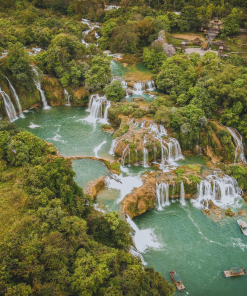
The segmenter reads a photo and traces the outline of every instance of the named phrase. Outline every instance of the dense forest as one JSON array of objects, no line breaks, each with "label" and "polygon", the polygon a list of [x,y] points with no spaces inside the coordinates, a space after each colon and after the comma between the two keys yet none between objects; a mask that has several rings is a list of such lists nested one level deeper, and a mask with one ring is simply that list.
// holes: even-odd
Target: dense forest
[{"label": "dense forest", "polygon": [[[47,100],[51,104],[65,104],[64,87],[71,96],[71,103],[76,106],[84,106],[88,103],[90,94],[101,92],[112,102],[108,115],[115,126],[120,127],[119,115],[139,118],[146,116],[170,129],[172,136],[178,140],[183,151],[193,152],[196,145],[203,147],[210,145],[217,156],[222,156],[221,169],[238,180],[240,188],[247,192],[247,168],[240,165],[232,166],[235,160],[235,147],[230,134],[223,130],[219,130],[212,120],[216,120],[222,125],[236,128],[243,137],[243,142],[247,143],[247,50],[242,45],[247,43],[247,36],[237,39],[240,29],[247,30],[247,0],[170,1],[156,0],[129,0],[113,1],[122,7],[118,10],[106,11],[104,6],[113,2],[98,0],[85,1],[75,0],[0,0],[0,88],[11,96],[6,76],[14,85],[24,109],[40,103],[40,95],[35,85],[34,68],[38,71]],[[95,210],[91,198],[75,183],[71,162],[57,155],[55,147],[16,126],[6,120],[0,120],[0,219],[1,223],[0,232],[0,295],[120,295],[173,295],[174,287],[152,268],[144,268],[140,260],[127,252],[133,243],[131,236],[132,229],[120,216],[119,212],[103,213]],[[133,103],[122,105],[118,103],[126,94],[119,81],[112,81],[111,58],[103,54],[106,49],[114,53],[123,53],[124,60],[131,64],[141,61],[151,70],[153,79],[161,94],[145,110]],[[214,16],[223,20],[224,28],[220,35],[233,52],[238,51],[242,52],[221,57],[212,52],[202,55],[195,53],[185,56],[180,48],[180,41],[173,40],[172,33],[199,32]],[[163,33],[168,44],[176,43],[177,50],[174,55],[168,54],[159,41]],[[89,28],[87,24],[81,22],[82,18],[101,23],[102,27]],[[123,124],[115,137],[125,134],[129,127]],[[216,134],[223,149],[219,150],[211,134]],[[0,100],[1,117],[6,118],[4,102]],[[90,45],[82,44],[82,34],[90,29],[84,40]],[[41,48],[36,55],[32,54],[33,47]],[[99,42],[96,33],[100,36]]]}]

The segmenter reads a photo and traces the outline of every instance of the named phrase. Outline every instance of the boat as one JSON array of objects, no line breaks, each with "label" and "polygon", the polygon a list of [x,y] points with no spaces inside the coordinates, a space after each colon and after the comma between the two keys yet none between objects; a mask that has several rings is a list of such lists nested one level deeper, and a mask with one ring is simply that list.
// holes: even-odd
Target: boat
[{"label": "boat", "polygon": [[184,286],[181,278],[179,274],[175,271],[172,271],[168,273],[170,274],[170,275],[179,291],[183,291],[185,290],[185,286]]},{"label": "boat", "polygon": [[229,270],[225,271],[223,271],[224,276],[227,277],[240,276],[245,275],[247,274],[245,269],[242,269],[238,267],[233,267]]},{"label": "boat", "polygon": [[247,223],[244,221],[240,219],[236,221],[238,222],[236,223],[238,223],[241,230],[246,237],[247,235]]}]

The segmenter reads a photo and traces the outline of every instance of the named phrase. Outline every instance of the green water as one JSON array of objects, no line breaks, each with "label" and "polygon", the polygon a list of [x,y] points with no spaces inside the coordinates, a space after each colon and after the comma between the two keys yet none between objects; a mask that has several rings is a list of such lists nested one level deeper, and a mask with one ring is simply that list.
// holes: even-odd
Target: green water
[{"label": "green water", "polygon": [[[225,218],[219,223],[215,223],[211,218],[204,215],[201,210],[196,208],[187,200],[186,206],[182,207],[179,201],[175,201],[161,211],[155,208],[140,216],[133,219],[140,230],[147,229],[152,229],[162,247],[157,249],[149,248],[142,254],[148,266],[152,266],[171,282],[169,271],[175,270],[180,273],[189,295],[198,296],[214,296],[219,295],[230,296],[234,295],[241,296],[246,295],[247,277],[224,278],[222,272],[236,266],[247,268],[247,237],[243,236],[236,222],[236,218]],[[102,131],[100,123],[90,124],[82,120],[89,116],[85,108],[58,106],[45,111],[41,107],[37,110],[33,109],[29,113],[25,113],[25,119],[18,119],[15,123],[19,126],[50,142],[54,143],[60,153],[66,156],[80,155],[85,156],[94,156],[94,148],[104,141],[108,142],[97,153],[101,156],[107,156],[111,144],[112,136]],[[72,165],[76,173],[75,181],[83,188],[89,182],[101,176],[110,174],[107,168],[101,162],[90,160],[75,160]],[[120,204],[116,202],[119,198],[120,194],[118,189],[104,189],[98,196],[97,202],[106,205],[111,210],[120,210]],[[140,166],[128,167],[128,172],[123,173],[121,178],[143,174],[147,170]],[[203,157],[186,157],[184,161],[180,161],[179,165],[187,163],[198,163],[204,165],[206,161]],[[28,127],[31,122],[41,127],[33,129]],[[185,292],[176,292],[176,295],[185,295]],[[246,207],[242,201],[241,208]],[[154,170],[151,166],[148,170]],[[123,183],[123,187],[129,186]],[[242,219],[247,221],[246,216]]]},{"label": "green water", "polygon": [[[140,229],[147,228],[153,228],[154,232],[162,246],[159,250],[149,250],[142,256],[149,266],[154,266],[165,278],[170,280],[169,271],[176,270],[181,276],[187,292],[191,295],[196,296],[216,296],[220,295],[229,296],[233,295],[240,296],[246,295],[247,281],[246,276],[231,278],[224,278],[222,271],[235,267],[247,268],[247,237],[243,236],[236,221],[238,218],[224,218],[222,222],[216,223],[204,215],[201,210],[197,209],[187,201],[184,207],[177,201],[166,207],[161,211],[154,209],[138,217],[133,219]],[[176,291],[175,295],[184,295],[187,293]]]},{"label": "green water", "polygon": [[88,183],[94,180],[103,176],[109,175],[109,171],[106,166],[102,162],[89,159],[82,159],[80,160],[73,160],[72,162],[73,166],[73,170],[76,172],[75,180],[80,187],[85,188]]},{"label": "green water", "polygon": [[[45,111],[43,108],[33,109],[28,113],[24,113],[26,118],[18,120],[14,122],[20,127],[24,128],[44,140],[53,143],[61,154],[67,157],[72,156],[95,156],[93,149],[105,140],[107,143],[103,145],[98,154],[100,157],[109,157],[108,152],[110,148],[112,137],[107,132],[103,132],[100,123],[96,123],[94,124],[83,121],[89,114],[85,107],[57,106]],[[29,127],[32,121],[35,125],[39,125],[41,126],[34,129]]]},{"label": "green water", "polygon": [[128,69],[126,68],[119,62],[112,60],[111,63],[111,67],[112,75],[115,76],[124,77],[124,76],[128,71]]},{"label": "green water", "polygon": [[183,159],[185,160],[181,160],[177,161],[177,164],[180,166],[190,164],[198,164],[204,166],[206,166],[206,163],[208,160],[206,157],[202,156],[187,156]]}]

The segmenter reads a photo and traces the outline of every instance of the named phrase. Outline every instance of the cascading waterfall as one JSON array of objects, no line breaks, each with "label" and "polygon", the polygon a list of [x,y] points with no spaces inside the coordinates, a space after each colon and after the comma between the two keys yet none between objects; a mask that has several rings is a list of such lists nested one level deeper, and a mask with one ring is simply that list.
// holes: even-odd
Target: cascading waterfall
[{"label": "cascading waterfall", "polygon": [[180,145],[178,141],[174,138],[169,138],[169,142],[165,144],[169,147],[168,148],[164,145],[162,136],[167,136],[167,132],[164,126],[160,125],[158,128],[157,124],[153,123],[154,124],[151,124],[148,131],[154,133],[157,140],[159,140],[161,147],[161,164],[164,165],[165,163],[165,159],[168,163],[173,164],[175,160],[176,161],[180,159],[183,159],[183,157]]},{"label": "cascading waterfall", "polygon": [[19,111],[19,115],[21,118],[25,118],[23,113],[22,108],[20,103],[19,98],[15,90],[15,89],[8,78],[6,77],[7,80],[9,84],[11,92],[17,104]]},{"label": "cascading waterfall", "polygon": [[153,91],[155,87],[155,85],[154,81],[147,81],[146,86],[147,84],[147,90],[149,91]]},{"label": "cascading waterfall", "polygon": [[234,140],[236,146],[235,155],[235,160],[234,162],[236,163],[237,159],[237,157],[239,161],[244,163],[247,164],[246,157],[245,159],[244,149],[242,141],[242,136],[236,129],[229,127],[227,127],[227,129],[232,136]]},{"label": "cascading waterfall", "polygon": [[[136,161],[138,158],[138,153],[136,148],[135,150],[135,155]],[[138,163],[135,164],[138,165]]]},{"label": "cascading waterfall", "polygon": [[104,118],[107,122],[108,116],[108,109],[110,108],[111,104],[110,100],[109,102],[108,100],[106,103],[104,114]]},{"label": "cascading waterfall", "polygon": [[126,146],[127,147],[123,150],[122,154],[121,165],[124,165],[126,156],[127,155],[129,154],[129,149],[130,151],[129,146],[130,145]]},{"label": "cascading waterfall", "polygon": [[67,103],[64,105],[68,106],[71,106],[70,101],[70,96],[67,91],[68,90],[64,89],[64,93],[66,98],[67,98]]},{"label": "cascading waterfall", "polygon": [[169,199],[169,184],[167,183],[163,183],[163,192],[165,189],[166,196],[166,200],[165,205],[169,205],[170,204]]},{"label": "cascading waterfall", "polygon": [[183,181],[181,181],[180,190],[180,201],[182,205],[183,205],[187,204],[185,202],[185,194],[184,185]]},{"label": "cascading waterfall", "polygon": [[168,149],[168,163],[171,163],[180,159],[183,159],[183,157],[180,145],[178,141],[174,138],[169,138]]},{"label": "cascading waterfall", "polygon": [[44,92],[41,88],[41,82],[39,74],[37,70],[33,65],[32,67],[32,71],[34,72],[35,76],[35,78],[33,79],[36,86],[40,93],[43,104],[44,109],[50,109],[50,105],[49,107],[44,93]]},{"label": "cascading waterfall", "polygon": [[[109,107],[110,109],[111,103],[111,102],[107,100],[105,96],[101,97],[97,94],[90,96],[89,105],[88,111],[90,112],[90,117],[94,119],[104,119],[106,123],[107,122],[108,112]],[[105,106],[104,116],[103,114],[103,103]]]},{"label": "cascading waterfall", "polygon": [[12,122],[17,119],[17,115],[13,104],[11,101],[10,97],[1,89],[1,85],[0,88],[0,94],[2,95],[4,104],[5,106],[6,112],[10,122]]},{"label": "cascading waterfall", "polygon": [[110,155],[114,155],[115,153],[114,152],[116,148],[119,141],[120,140],[116,138],[112,140],[111,147],[109,153]]},{"label": "cascading waterfall", "polygon": [[159,211],[160,210],[162,210],[162,206],[163,207],[170,204],[169,199],[169,184],[167,183],[161,182],[159,185],[156,181],[156,197]]},{"label": "cascading waterfall", "polygon": [[143,83],[139,82],[138,83],[134,83],[133,92],[133,93],[139,95],[137,94],[141,95],[143,92],[144,87],[145,89],[145,85]]},{"label": "cascading waterfall", "polygon": [[144,167],[148,167],[148,149],[147,148],[143,148],[143,165]]},{"label": "cascading waterfall", "polygon": [[164,203],[163,187],[161,182],[159,185],[156,181],[156,197],[158,205],[158,209],[161,210],[162,210],[162,203]]},{"label": "cascading waterfall", "polygon": [[208,175],[205,179],[201,180],[200,186],[198,186],[198,197],[196,201],[196,203],[199,205],[203,203],[203,201],[209,202],[207,201],[211,200],[219,206],[223,205],[229,205],[234,203],[235,199],[239,197],[242,191],[241,190],[238,186],[237,180],[232,177],[225,175],[223,177],[219,177],[216,172],[212,175]]},{"label": "cascading waterfall", "polygon": [[157,149],[155,146],[153,149],[154,154],[153,161],[155,163],[156,163],[156,159]]}]

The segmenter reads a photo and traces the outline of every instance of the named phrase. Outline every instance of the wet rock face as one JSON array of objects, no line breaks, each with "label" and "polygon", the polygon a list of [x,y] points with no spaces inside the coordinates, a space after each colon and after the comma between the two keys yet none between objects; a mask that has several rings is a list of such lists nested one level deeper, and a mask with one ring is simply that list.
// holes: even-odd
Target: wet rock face
[{"label": "wet rock face", "polygon": [[[166,130],[163,125],[156,124],[153,120],[147,119],[136,119],[122,118],[122,124],[119,129],[115,132],[114,136],[118,136],[114,138],[113,149],[115,154],[120,160],[122,164],[142,164],[146,166],[151,162],[157,162],[161,164],[166,164],[172,161],[177,160],[183,158],[182,156],[181,149],[179,143],[176,139],[172,138],[168,138]],[[123,134],[124,126],[128,124],[128,127]]]},{"label": "wet rock face", "polygon": [[168,173],[162,173],[161,171],[155,172],[149,172],[142,176],[143,184],[141,187],[135,189],[123,199],[122,204],[122,208],[123,212],[128,214],[132,218],[142,214],[148,210],[150,210],[154,207],[156,203],[161,203],[162,206],[165,202],[166,196],[165,192],[161,193],[160,200],[157,200],[157,191],[159,184],[166,184],[166,188],[169,198],[169,199],[176,198],[180,198],[181,190],[181,181],[183,181],[185,190],[185,198],[188,199],[195,198],[197,191],[197,180],[193,179],[192,176],[200,178],[200,167],[201,166],[197,165],[188,169],[188,166],[183,166]]}]

